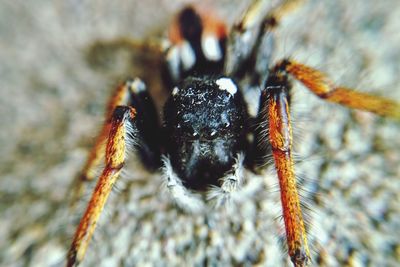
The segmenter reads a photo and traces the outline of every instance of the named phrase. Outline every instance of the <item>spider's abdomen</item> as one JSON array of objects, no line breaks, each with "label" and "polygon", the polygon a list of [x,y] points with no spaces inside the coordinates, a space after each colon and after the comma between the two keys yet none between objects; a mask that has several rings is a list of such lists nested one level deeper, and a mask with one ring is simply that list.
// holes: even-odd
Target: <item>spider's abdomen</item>
[{"label": "spider's abdomen", "polygon": [[164,126],[166,130],[166,152],[170,157],[172,166],[187,187],[200,190],[205,189],[210,185],[217,185],[220,178],[233,167],[237,153],[244,151],[246,147],[247,115],[243,99],[236,85],[228,78],[215,78],[205,77],[201,78],[189,77],[174,89],[170,98],[165,105],[164,116]]}]

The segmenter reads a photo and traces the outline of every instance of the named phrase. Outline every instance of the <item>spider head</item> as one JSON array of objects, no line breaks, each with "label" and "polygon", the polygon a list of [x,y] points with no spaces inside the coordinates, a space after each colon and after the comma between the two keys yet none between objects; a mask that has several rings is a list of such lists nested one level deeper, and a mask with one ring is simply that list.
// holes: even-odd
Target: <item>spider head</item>
[{"label": "spider head", "polygon": [[166,142],[167,150],[170,154],[172,165],[187,187],[194,189],[204,189],[210,185],[217,185],[220,177],[231,168],[235,161],[236,154],[244,150],[246,145],[247,117],[245,105],[241,94],[236,85],[230,78],[220,77],[216,78],[208,77],[197,78],[189,77],[178,86],[173,89],[172,94],[165,106],[164,117],[165,129],[169,138]]}]

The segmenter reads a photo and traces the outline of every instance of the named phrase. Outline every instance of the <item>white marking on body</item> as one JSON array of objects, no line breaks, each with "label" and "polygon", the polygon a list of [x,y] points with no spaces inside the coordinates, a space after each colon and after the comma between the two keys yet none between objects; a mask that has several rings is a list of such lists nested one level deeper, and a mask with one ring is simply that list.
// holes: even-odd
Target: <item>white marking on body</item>
[{"label": "white marking on body", "polygon": [[247,109],[250,116],[254,118],[258,115],[259,109],[259,100],[261,96],[261,89],[258,87],[249,87],[247,88],[243,88],[243,90],[242,90],[245,101],[247,104]]},{"label": "white marking on body", "polygon": [[184,70],[188,70],[191,68],[192,68],[196,61],[196,57],[194,52],[190,44],[186,41],[179,45],[180,57],[183,67]]},{"label": "white marking on body", "polygon": [[168,51],[167,55],[166,56],[166,61],[167,59],[170,75],[172,76],[173,80],[177,81],[178,80],[180,75],[179,66],[180,65],[179,52],[178,47],[174,46],[172,46]]},{"label": "white marking on body", "polygon": [[201,42],[202,50],[206,58],[211,61],[218,61],[222,59],[222,52],[220,47],[218,38],[216,36],[212,35],[205,35],[204,37],[203,35]]},{"label": "white marking on body", "polygon": [[217,80],[216,83],[219,87],[220,90],[224,90],[226,91],[233,96],[237,91],[238,90],[237,87],[232,80],[232,79],[224,77]]},{"label": "white marking on body", "polygon": [[182,209],[186,211],[186,212],[197,213],[201,212],[205,210],[205,204],[199,196],[190,192],[190,191],[186,189],[181,180],[174,171],[169,158],[165,156],[162,159],[164,165],[162,169],[163,178],[166,186],[170,193],[172,198],[176,204],[178,206]]},{"label": "white marking on body", "polygon": [[138,94],[142,92],[146,91],[146,86],[144,82],[140,79],[139,78],[135,78],[134,80],[130,82],[128,86],[129,86],[131,91],[136,94]]},{"label": "white marking on body", "polygon": [[163,52],[165,52],[173,46],[172,42],[167,38],[163,38],[161,41],[161,48]]},{"label": "white marking on body", "polygon": [[178,87],[174,87],[172,93],[173,96],[177,95],[179,92],[179,88]]}]

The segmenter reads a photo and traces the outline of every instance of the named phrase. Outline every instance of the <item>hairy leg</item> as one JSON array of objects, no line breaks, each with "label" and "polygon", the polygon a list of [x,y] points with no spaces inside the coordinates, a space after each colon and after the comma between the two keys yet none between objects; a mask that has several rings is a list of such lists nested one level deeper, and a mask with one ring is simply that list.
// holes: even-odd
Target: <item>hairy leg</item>
[{"label": "hairy leg", "polygon": [[[265,88],[262,93],[260,115],[259,114],[260,124],[265,126],[266,130],[258,132],[257,139],[265,143],[269,142],[271,149],[279,182],[281,201],[289,256],[295,266],[307,266],[310,256],[299,196],[294,169],[294,163],[292,153],[292,146],[293,138],[292,133],[291,116],[289,108],[289,90],[291,86],[289,83],[286,75],[272,71],[266,83]],[[268,151],[260,147],[259,153]]]},{"label": "hairy leg", "polygon": [[[118,88],[110,101],[108,108],[109,117],[103,129],[108,129],[108,133],[104,133],[104,144],[101,151],[95,150],[99,147],[94,148],[96,154],[101,154],[105,153],[105,166],[95,188],[90,201],[76,231],[73,242],[68,254],[68,261],[67,266],[73,266],[78,264],[83,258],[96,226],[97,221],[102,211],[113,186],[118,178],[125,161],[126,153],[134,148],[143,164],[150,168],[157,168],[160,163],[160,141],[157,135],[159,128],[157,116],[155,108],[144,83],[139,78],[127,81]],[[116,103],[125,103],[125,105],[116,105]]]},{"label": "hairy leg", "polygon": [[106,148],[106,165],[101,175],[95,188],[90,201],[75,233],[67,258],[67,266],[77,266],[83,259],[99,218],[113,186],[118,178],[125,161],[127,139],[134,133],[134,122],[136,115],[136,109],[126,106],[117,106],[111,117],[110,126],[110,132]]},{"label": "hairy leg", "polygon": [[285,59],[276,64],[271,70],[261,97],[261,106],[258,119],[261,128],[256,134],[256,139],[265,144],[268,137],[270,148],[266,148],[259,144],[257,152],[260,156],[271,150],[272,152],[279,181],[288,248],[290,257],[295,266],[306,266],[310,257],[297,187],[294,171],[294,164],[292,154],[292,134],[289,107],[289,93],[290,85],[288,79],[289,74],[304,84],[308,89],[321,98],[331,102],[336,103],[352,108],[359,109],[375,113],[379,115],[400,119],[400,104],[392,100],[370,94],[358,92],[352,89],[336,85],[322,72],[292,60]]},{"label": "hairy leg", "polygon": [[259,75],[262,82],[261,86],[268,76],[268,69],[271,55],[273,51],[273,30],[279,23],[284,15],[291,11],[301,4],[304,0],[286,0],[274,8],[270,9],[270,2],[261,0],[253,2],[239,22],[235,24],[230,33],[227,46],[227,58],[225,64],[225,73],[231,76],[242,76],[244,71]]},{"label": "hairy leg", "polygon": [[308,89],[319,97],[327,101],[340,104],[347,107],[371,112],[383,116],[389,117],[400,120],[400,103],[383,97],[357,91],[353,89],[334,84],[332,80],[329,79],[327,75],[313,68],[289,59],[285,59],[276,64],[276,65],[272,70],[276,72],[287,73],[291,75],[297,80],[304,84]]},{"label": "hairy leg", "polygon": [[159,166],[159,144],[158,139],[155,135],[158,128],[158,120],[155,108],[145,85],[140,79],[136,79],[128,80],[116,88],[107,105],[105,121],[92,149],[81,172],[71,185],[71,207],[72,209],[82,195],[85,189],[85,182],[93,180],[96,174],[96,168],[101,164],[104,159],[107,138],[110,132],[111,124],[113,113],[116,107],[125,105],[134,106],[139,114],[137,125],[138,129],[142,133],[139,137],[144,140],[139,140],[141,144],[139,151],[144,163],[151,168],[155,168]]}]

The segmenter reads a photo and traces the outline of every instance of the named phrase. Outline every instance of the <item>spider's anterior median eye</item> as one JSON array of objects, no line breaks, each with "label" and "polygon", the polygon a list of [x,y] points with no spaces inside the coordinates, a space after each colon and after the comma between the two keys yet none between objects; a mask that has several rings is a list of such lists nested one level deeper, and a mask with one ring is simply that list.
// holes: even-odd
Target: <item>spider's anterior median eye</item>
[{"label": "spider's anterior median eye", "polygon": [[193,139],[198,139],[200,135],[200,131],[197,130],[192,127],[193,126],[188,123],[186,123],[180,124],[182,123],[178,123],[176,127],[178,131],[181,136],[186,138],[190,140]]}]

